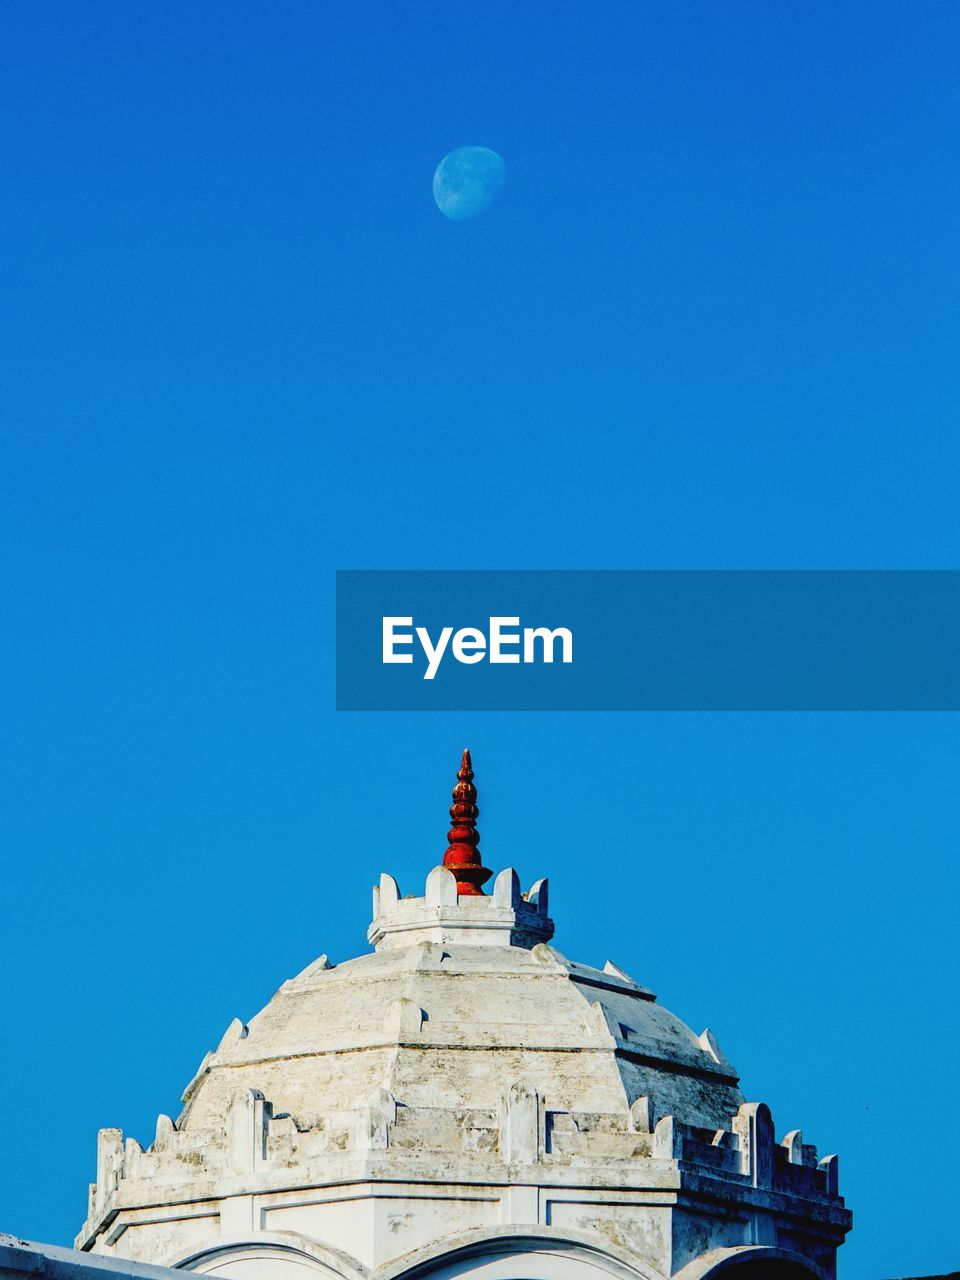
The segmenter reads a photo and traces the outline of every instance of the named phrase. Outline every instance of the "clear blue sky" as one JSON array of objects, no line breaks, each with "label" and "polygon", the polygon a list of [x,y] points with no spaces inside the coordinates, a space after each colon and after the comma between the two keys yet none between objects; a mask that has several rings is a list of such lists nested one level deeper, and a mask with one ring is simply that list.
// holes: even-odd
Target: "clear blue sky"
[{"label": "clear blue sky", "polygon": [[[707,1022],[778,1125],[841,1155],[841,1183],[857,1221],[840,1261],[843,1280],[868,1280],[956,1268],[954,1115],[960,727],[956,716],[339,715],[333,711],[333,570],[338,567],[956,567],[959,559],[960,9],[953,3],[345,3],[19,3],[0,16],[0,553],[2,560],[0,839],[5,860],[2,1226],[31,1237],[65,1242],[82,1221],[99,1125],[119,1125],[145,1142],[233,1015],[251,1016],[279,984],[322,950],[339,959],[364,949],[370,884],[386,868],[411,892],[443,851],[449,787],[462,745],[474,748],[487,863],[552,877],[560,948],[592,963],[614,958],[700,1031]],[[498,150],[509,167],[503,196],[484,218],[454,225],[432,204],[431,173],[447,150],[472,142]]]}]

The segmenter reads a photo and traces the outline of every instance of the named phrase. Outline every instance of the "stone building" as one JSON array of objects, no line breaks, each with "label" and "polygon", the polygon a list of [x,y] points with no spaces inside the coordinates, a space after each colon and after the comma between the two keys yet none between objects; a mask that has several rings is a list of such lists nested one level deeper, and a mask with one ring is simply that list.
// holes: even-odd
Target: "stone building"
[{"label": "stone building", "polygon": [[404,897],[389,874],[375,888],[369,953],[334,966],[324,955],[286,983],[248,1025],[234,1019],[187,1086],[177,1120],[161,1115],[149,1148],[111,1128],[99,1133],[97,1171],[77,1248],[110,1258],[253,1280],[540,1280],[681,1280],[834,1277],[836,1252],[852,1222],[838,1191],[837,1156],[820,1157],[795,1129],[778,1141],[768,1107],[743,1099],[736,1070],[708,1029],[697,1035],[615,963],[598,969],[568,959],[555,948],[545,879],[524,894],[514,870],[500,871],[488,896],[477,844],[475,791],[469,753],[465,753],[454,795],[449,849],[418,897]]}]

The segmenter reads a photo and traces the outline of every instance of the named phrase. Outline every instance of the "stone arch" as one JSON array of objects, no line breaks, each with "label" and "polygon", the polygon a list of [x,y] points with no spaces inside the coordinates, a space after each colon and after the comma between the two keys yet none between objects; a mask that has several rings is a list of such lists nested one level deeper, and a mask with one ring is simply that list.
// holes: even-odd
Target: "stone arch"
[{"label": "stone arch", "polygon": [[623,1253],[599,1248],[593,1239],[567,1230],[531,1226],[519,1234],[515,1228],[481,1229],[463,1233],[457,1242],[444,1241],[442,1245],[408,1255],[375,1274],[375,1280],[666,1280],[649,1262]]},{"label": "stone arch", "polygon": [[320,1244],[296,1232],[258,1232],[254,1235],[219,1237],[173,1264],[176,1268],[232,1280],[369,1280],[369,1272],[355,1259],[337,1249]]},{"label": "stone arch", "polygon": [[715,1249],[693,1260],[674,1276],[673,1280],[759,1280],[827,1280],[822,1271],[810,1260],[791,1251],[771,1246],[750,1245]]}]

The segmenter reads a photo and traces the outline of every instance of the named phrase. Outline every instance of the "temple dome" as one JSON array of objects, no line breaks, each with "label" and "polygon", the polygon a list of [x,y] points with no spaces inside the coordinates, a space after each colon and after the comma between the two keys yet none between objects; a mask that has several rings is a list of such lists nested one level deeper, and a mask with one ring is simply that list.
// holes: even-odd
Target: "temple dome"
[{"label": "temple dome", "polygon": [[546,1112],[620,1117],[628,1145],[637,1121],[644,1133],[663,1115],[706,1129],[723,1128],[742,1102],[736,1074],[707,1030],[699,1037],[658,1003],[652,993],[608,961],[603,971],[570,961],[548,944],[554,933],[545,879],[524,894],[512,868],[499,873],[489,897],[481,887],[492,875],[480,860],[477,797],[470,753],[464,751],[450,810],[449,846],[441,864],[428,873],[423,897],[402,897],[396,881],[385,873],[374,891],[373,918],[368,934],[374,953],[332,967],[324,956],[285,984],[247,1027],[235,1021],[185,1093],[178,1131],[222,1128],[240,1086],[260,1090],[299,1133],[313,1133],[312,1145],[350,1146],[357,1107],[384,1108],[422,1130],[418,1145],[428,1147],[442,1110],[448,1117],[497,1113],[505,1083],[536,1095]]},{"label": "temple dome", "polygon": [[596,968],[569,960],[555,948],[545,879],[524,893],[513,869],[494,874],[479,859],[476,797],[469,754],[465,752],[453,798],[448,849],[419,896],[405,897],[389,874],[375,887],[369,953],[333,966],[324,955],[288,981],[247,1025],[236,1018],[187,1086],[179,1119],[159,1116],[155,1139],[146,1149],[114,1128],[99,1132],[97,1168],[78,1247],[245,1280],[301,1280],[304,1267],[321,1280],[557,1280],[701,1280],[708,1272],[683,1270],[704,1260],[711,1278],[734,1260],[805,1268],[811,1280],[831,1280],[834,1254],[851,1221],[837,1190],[837,1165],[792,1129],[778,1145],[769,1109],[743,1100],[735,1072],[708,1030],[697,1036],[615,963]]},{"label": "temple dome", "polygon": [[339,1118],[346,1134],[357,1105],[386,1092],[406,1109],[495,1110],[506,1080],[535,1090],[551,1110],[624,1115],[644,1097],[648,1123],[666,1114],[705,1129],[726,1126],[742,1101],[735,1072],[708,1031],[699,1037],[621,969],[608,962],[602,970],[568,960],[545,941],[552,933],[545,881],[525,896],[512,869],[499,875],[492,896],[458,896],[454,873],[440,866],[430,873],[423,898],[400,898],[395,882],[385,875],[375,896],[374,953],[333,966],[323,956],[283,986],[246,1027],[235,1021],[187,1091],[178,1129],[220,1127],[241,1083],[259,1090],[302,1131],[322,1129],[332,1138]]}]

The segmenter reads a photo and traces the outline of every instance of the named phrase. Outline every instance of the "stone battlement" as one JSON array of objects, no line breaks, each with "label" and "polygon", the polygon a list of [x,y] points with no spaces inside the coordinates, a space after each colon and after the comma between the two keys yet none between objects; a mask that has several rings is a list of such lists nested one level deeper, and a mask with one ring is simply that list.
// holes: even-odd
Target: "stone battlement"
[{"label": "stone battlement", "polygon": [[428,874],[423,897],[402,897],[396,879],[384,873],[373,893],[373,920],[368,931],[368,939],[377,951],[395,947],[408,947],[422,942],[531,947],[549,941],[554,933],[554,924],[548,913],[548,881],[539,879],[526,894],[521,892],[519,877],[512,868],[501,871],[494,882],[492,895],[459,896],[455,874],[444,866],[437,866]]},{"label": "stone battlement", "polygon": [[556,1111],[536,1091],[518,1082],[503,1092],[498,1109],[407,1107],[383,1089],[355,1110],[327,1116],[321,1124],[302,1129],[289,1114],[275,1114],[273,1104],[255,1089],[236,1095],[222,1131],[180,1130],[168,1116],[160,1115],[154,1141],[147,1150],[114,1128],[99,1133],[97,1179],[91,1186],[88,1218],[76,1241],[85,1248],[117,1211],[142,1199],[144,1180],[157,1198],[167,1187],[176,1199],[216,1199],[233,1192],[239,1177],[248,1189],[281,1189],[289,1185],[326,1185],[378,1175],[377,1156],[390,1154],[390,1175],[426,1181],[510,1182],[518,1167],[539,1166],[533,1179],[542,1184],[567,1182],[566,1170],[588,1184],[636,1188],[663,1186],[709,1188],[709,1195],[742,1201],[745,1191],[819,1203],[819,1213],[840,1224],[848,1217],[838,1193],[837,1156],[819,1157],[796,1129],[776,1143],[771,1111],[763,1104],[746,1103],[732,1116],[729,1129],[710,1130],[680,1123],[672,1116],[654,1117],[647,1098],[637,1099],[627,1113]]}]

